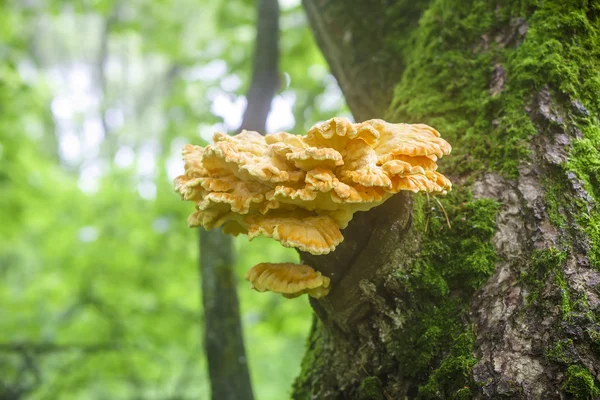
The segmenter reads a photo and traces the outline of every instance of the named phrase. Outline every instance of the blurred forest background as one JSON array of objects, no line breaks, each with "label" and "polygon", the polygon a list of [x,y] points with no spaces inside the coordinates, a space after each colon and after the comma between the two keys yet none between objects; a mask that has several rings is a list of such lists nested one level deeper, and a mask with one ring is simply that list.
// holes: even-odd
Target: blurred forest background
[{"label": "blurred forest background", "polygon": [[[0,282],[0,399],[208,399],[209,382],[202,340],[203,317],[199,280],[197,231],[187,227],[186,218],[194,210],[173,192],[171,180],[182,172],[181,149],[185,143],[206,145],[215,131],[235,132],[241,122],[250,78],[255,34],[256,3],[248,0],[0,0]],[[277,294],[253,292],[242,278],[245,271],[258,262],[296,261],[298,255],[274,241],[259,238],[248,244],[246,236],[235,238],[236,266],[242,320],[251,376],[256,399],[287,399],[294,376],[298,373],[312,314],[307,299],[287,300]],[[299,0],[280,0],[280,85],[267,121],[267,131],[305,132],[313,123],[337,115],[349,116],[340,91],[312,38]]]}]

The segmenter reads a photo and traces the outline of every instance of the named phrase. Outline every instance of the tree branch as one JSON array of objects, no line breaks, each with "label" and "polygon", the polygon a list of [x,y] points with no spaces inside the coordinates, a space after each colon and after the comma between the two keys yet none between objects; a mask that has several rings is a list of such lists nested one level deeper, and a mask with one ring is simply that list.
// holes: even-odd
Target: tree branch
[{"label": "tree branch", "polygon": [[60,352],[72,352],[74,351],[88,353],[119,350],[122,347],[113,343],[99,343],[93,344],[75,343],[61,344],[37,342],[8,342],[4,343],[0,343],[0,352],[42,355]]}]

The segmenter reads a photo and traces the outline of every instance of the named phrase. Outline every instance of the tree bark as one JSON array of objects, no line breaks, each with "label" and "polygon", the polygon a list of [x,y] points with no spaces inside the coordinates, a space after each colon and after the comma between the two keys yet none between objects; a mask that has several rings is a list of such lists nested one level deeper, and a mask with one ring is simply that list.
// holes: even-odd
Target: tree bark
[{"label": "tree bark", "polygon": [[293,399],[447,399],[492,398],[541,399],[592,399],[600,397],[600,213],[597,206],[600,193],[600,2],[592,1],[383,0],[374,2],[334,0],[302,0],[314,34],[357,120],[381,117],[394,122],[426,123],[435,127],[454,147],[453,154],[441,161],[439,170],[454,181],[453,191],[443,199],[402,193],[368,213],[358,213],[344,232],[345,241],[327,257],[302,254],[302,260],[332,278],[332,290],[326,298],[310,301],[317,315],[307,343],[307,351],[293,389]]},{"label": "tree bark", "polygon": [[202,300],[204,311],[204,345],[208,362],[208,368],[211,381],[211,399],[253,399],[253,393],[247,363],[239,314],[239,304],[237,294],[237,283],[233,270],[234,262],[232,241],[231,237],[223,234],[220,230],[210,232],[200,229],[200,263],[202,270]]}]

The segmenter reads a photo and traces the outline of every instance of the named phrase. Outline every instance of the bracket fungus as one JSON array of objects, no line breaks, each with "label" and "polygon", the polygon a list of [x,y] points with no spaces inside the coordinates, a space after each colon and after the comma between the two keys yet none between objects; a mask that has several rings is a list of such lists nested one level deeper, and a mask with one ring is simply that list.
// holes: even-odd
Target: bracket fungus
[{"label": "bracket fungus", "polygon": [[[316,255],[327,254],[343,241],[341,230],[347,227],[355,212],[368,210],[379,205],[400,191],[422,192],[444,194],[451,189],[451,182],[437,171],[437,160],[451,151],[451,147],[434,128],[421,124],[393,124],[377,119],[354,124],[345,118],[336,117],[313,126],[304,137],[283,132],[263,136],[256,132],[244,131],[234,136],[218,133],[213,136],[214,143],[204,147],[189,144],[182,149],[185,172],[174,180],[175,189],[183,199],[194,202],[196,210],[188,219],[189,226],[201,226],[207,229],[222,227],[224,232],[232,235],[247,234],[250,240],[260,235],[273,238],[283,245]],[[259,264],[246,275],[258,291],[269,290],[279,292],[289,297],[304,293],[317,297],[327,294],[329,282],[322,281],[321,286],[298,289],[293,283],[297,272],[306,277],[321,274],[306,266],[298,266],[298,272],[289,265],[278,267]],[[291,285],[264,283],[267,275],[288,281]],[[288,292],[292,286],[296,291]]]},{"label": "bracket fungus", "polygon": [[327,295],[329,291],[330,279],[309,266],[290,263],[262,263],[256,265],[246,273],[245,278],[250,281],[252,288],[260,292],[271,291],[283,294],[286,298],[293,298],[306,293],[315,298],[320,298]]}]

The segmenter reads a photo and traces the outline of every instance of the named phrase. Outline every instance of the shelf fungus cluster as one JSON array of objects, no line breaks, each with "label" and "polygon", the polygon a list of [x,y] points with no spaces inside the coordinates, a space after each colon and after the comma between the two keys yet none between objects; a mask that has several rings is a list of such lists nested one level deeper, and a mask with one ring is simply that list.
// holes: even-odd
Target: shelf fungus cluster
[{"label": "shelf fungus cluster", "polygon": [[[357,211],[366,211],[379,205],[401,190],[445,194],[451,187],[450,181],[437,171],[437,160],[451,151],[450,145],[430,126],[419,124],[394,124],[376,119],[354,124],[344,118],[334,118],[312,127],[304,137],[283,132],[263,136],[256,132],[244,131],[234,136],[216,132],[214,142],[206,147],[186,145],[183,150],[185,173],[174,180],[175,189],[185,200],[194,201],[196,210],[188,219],[189,226],[201,226],[207,229],[222,227],[224,232],[232,235],[247,234],[250,240],[260,235],[273,238],[283,245],[316,255],[330,253],[343,239],[342,232]],[[290,264],[259,264],[249,271],[246,277],[258,291],[272,290],[290,297],[305,293],[317,298],[326,295],[329,289],[329,279],[310,267]]]}]

